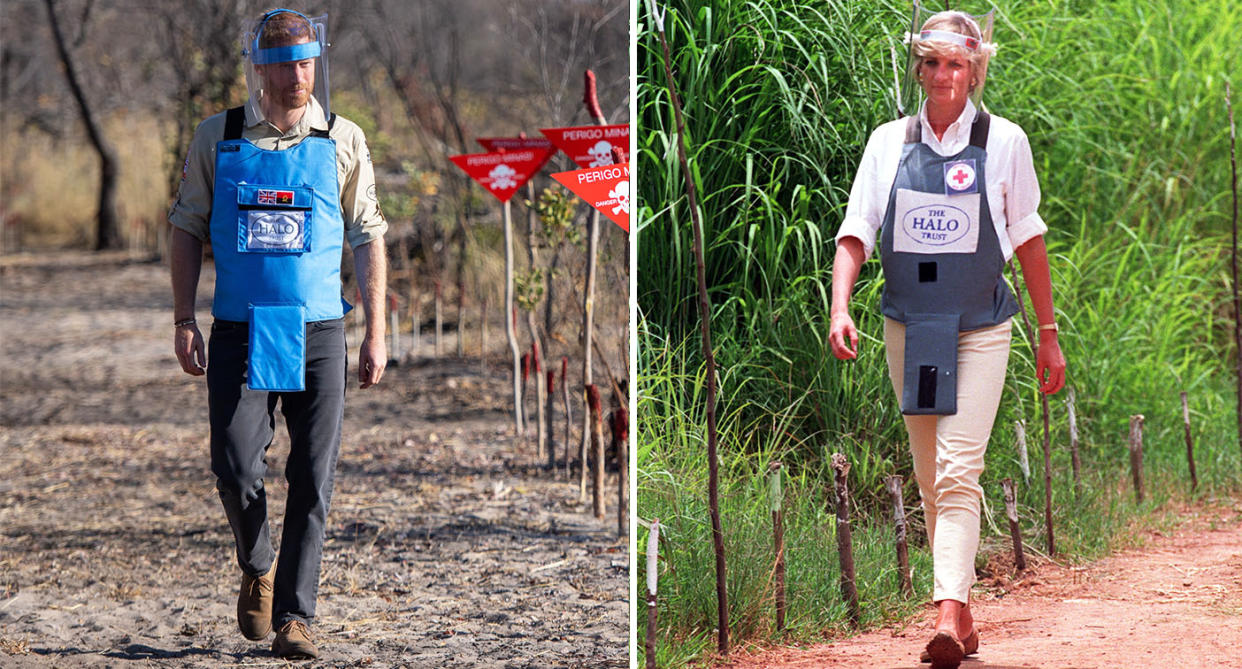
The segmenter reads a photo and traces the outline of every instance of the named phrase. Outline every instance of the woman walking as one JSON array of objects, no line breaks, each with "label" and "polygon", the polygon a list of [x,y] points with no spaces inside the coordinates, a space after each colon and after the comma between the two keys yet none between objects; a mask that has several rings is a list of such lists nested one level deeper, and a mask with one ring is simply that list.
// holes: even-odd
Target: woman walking
[{"label": "woman walking", "polygon": [[1017,255],[1038,322],[1037,380],[1042,393],[1055,393],[1064,385],[1065,361],[1058,343],[1044,235],[1047,228],[1037,212],[1040,196],[1028,140],[1018,125],[977,108],[993,46],[973,16],[949,10],[931,16],[912,37],[912,74],[926,98],[917,114],[882,125],[871,134],[855,179],[844,220],[838,233],[833,271],[830,340],[836,358],[851,359],[857,356],[858,332],[849,313],[849,298],[863,262],[878,244],[885,278],[882,306],[887,364],[908,433],[934,561],[934,602],[938,610],[935,632],[921,659],[938,667],[955,667],[980,644],[968,602],[979,539],[981,488],[978,481],[1004,383],[1013,317],[1019,308],[1002,275],[1008,258]]}]

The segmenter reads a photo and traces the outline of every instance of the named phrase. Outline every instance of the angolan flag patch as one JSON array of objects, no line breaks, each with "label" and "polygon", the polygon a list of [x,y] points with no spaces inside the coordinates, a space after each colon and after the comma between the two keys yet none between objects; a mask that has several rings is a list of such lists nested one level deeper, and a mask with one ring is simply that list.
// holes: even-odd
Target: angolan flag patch
[{"label": "angolan flag patch", "polygon": [[287,190],[271,190],[261,189],[257,191],[257,200],[258,204],[274,205],[292,205],[294,202],[294,195],[293,191]]}]

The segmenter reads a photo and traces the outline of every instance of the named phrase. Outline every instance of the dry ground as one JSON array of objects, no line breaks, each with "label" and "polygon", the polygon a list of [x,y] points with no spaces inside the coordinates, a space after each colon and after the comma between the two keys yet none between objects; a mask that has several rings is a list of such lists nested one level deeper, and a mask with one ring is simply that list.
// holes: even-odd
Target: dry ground
[{"label": "dry ground", "polygon": [[[209,474],[204,383],[181,373],[171,353],[171,301],[165,267],[114,255],[64,253],[0,258],[0,666],[280,666],[265,644],[242,639],[232,616],[238,577],[229,533]],[[484,364],[476,360],[421,360],[390,368],[380,388],[348,392],[345,432],[323,563],[316,633],[324,654],[316,666],[507,667],[626,666],[628,549],[616,536],[614,516],[598,523],[578,500],[577,484],[565,483],[536,466],[532,449],[513,444],[504,399],[509,382],[502,357]],[[269,493],[277,538],[285,489],[280,475],[289,444],[280,432],[269,454]],[[200,291],[200,321],[208,321],[209,273]]]},{"label": "dry ground", "polygon": [[[962,669],[1108,669],[1139,667],[1154,669],[1237,669],[1242,666],[1242,503],[1230,509],[1185,510],[1183,527],[1172,533],[1149,532],[1145,548],[1122,552],[1089,565],[1073,567],[1042,561],[1015,579],[1002,576],[977,585],[973,604],[980,636],[980,652],[962,664]],[[919,652],[931,635],[935,613],[930,609],[917,622],[805,648],[744,649],[726,662],[716,661],[713,666],[741,669],[917,668]],[[994,573],[1012,573],[1012,565],[993,564]]]}]

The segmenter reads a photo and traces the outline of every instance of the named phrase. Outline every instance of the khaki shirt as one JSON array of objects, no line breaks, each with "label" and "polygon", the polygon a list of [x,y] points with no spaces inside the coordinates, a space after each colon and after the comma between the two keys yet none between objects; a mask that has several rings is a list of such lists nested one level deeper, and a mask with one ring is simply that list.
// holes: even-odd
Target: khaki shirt
[{"label": "khaki shirt", "polygon": [[[382,237],[388,227],[378,204],[373,167],[363,131],[354,123],[338,115],[328,136],[336,142],[337,169],[345,236],[353,249]],[[204,242],[209,242],[216,158],[216,144],[224,138],[225,112],[206,118],[196,129],[184,166],[178,197],[167,214],[170,223]],[[286,133],[281,133],[272,123],[253,117],[247,104],[245,124],[242,136],[264,150],[284,150],[299,143],[315,129],[327,130],[327,123],[321,106],[312,96],[302,119]]]}]

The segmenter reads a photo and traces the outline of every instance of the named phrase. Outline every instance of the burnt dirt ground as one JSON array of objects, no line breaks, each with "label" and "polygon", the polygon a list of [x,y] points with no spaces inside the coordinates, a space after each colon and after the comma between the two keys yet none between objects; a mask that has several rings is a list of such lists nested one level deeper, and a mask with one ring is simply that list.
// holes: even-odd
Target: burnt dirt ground
[{"label": "burnt dirt ground", "polygon": [[[182,373],[171,353],[171,298],[166,267],[117,255],[61,253],[0,258],[0,666],[283,666],[264,642],[247,642],[237,630],[233,611],[239,579],[232,543],[209,470],[205,383]],[[573,483],[539,468],[534,448],[509,436],[508,375],[503,356],[484,362],[474,359],[419,359],[389,368],[380,387],[347,392],[345,430],[325,546],[315,633],[322,655],[313,666],[528,667],[627,666],[628,558],[626,543],[617,537],[614,501],[604,521],[596,521]],[[274,539],[278,539],[286,489],[281,474],[289,445],[279,415],[277,437],[269,452],[267,484]],[[209,266],[199,291],[200,325],[209,325]],[[615,474],[608,475],[609,500],[615,499]]]}]

